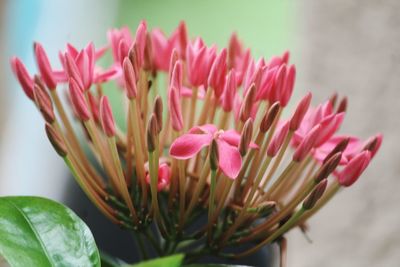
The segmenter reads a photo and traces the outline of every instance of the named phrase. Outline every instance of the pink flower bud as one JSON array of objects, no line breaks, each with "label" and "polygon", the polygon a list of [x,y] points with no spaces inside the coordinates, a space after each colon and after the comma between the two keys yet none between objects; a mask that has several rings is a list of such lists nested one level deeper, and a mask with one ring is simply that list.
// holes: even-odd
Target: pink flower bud
[{"label": "pink flower bud", "polygon": [[321,124],[320,126],[319,124],[314,127],[310,131],[305,137],[296,149],[296,150],[293,155],[293,160],[299,162],[301,162],[309,153],[313,147],[318,136],[321,130]]},{"label": "pink flower bud", "polygon": [[125,84],[126,89],[128,98],[131,99],[136,98],[137,94],[136,79],[135,74],[131,61],[126,57],[123,62],[123,69]]},{"label": "pink flower bud", "polygon": [[91,113],[95,122],[99,124],[101,124],[100,119],[100,115],[98,99],[89,91],[88,94],[88,100],[90,108]]},{"label": "pink flower bud", "polygon": [[383,139],[383,135],[380,133],[368,139],[365,143],[363,150],[367,150],[371,152],[371,158],[373,158],[381,146]]},{"label": "pink flower bud", "polygon": [[274,84],[270,91],[269,98],[272,103],[277,101],[281,101],[284,89],[284,85],[286,77],[287,70],[287,66],[284,64],[280,66],[275,76],[275,79]]},{"label": "pink flower bud", "polygon": [[276,118],[278,114],[281,109],[281,107],[279,102],[275,102],[269,109],[265,114],[260,124],[260,131],[264,133],[268,131],[272,125]]},{"label": "pink flower bud", "polygon": [[290,130],[294,131],[298,129],[309,107],[311,102],[312,94],[309,92],[304,96],[297,106],[297,107],[291,119],[290,120]]},{"label": "pink flower bud", "polygon": [[128,45],[125,39],[121,39],[118,46],[118,55],[120,63],[127,57],[130,50]]},{"label": "pink flower bud", "polygon": [[84,88],[84,87],[80,73],[75,61],[69,53],[65,53],[64,55],[65,69],[68,76],[68,78],[72,78],[77,82],[80,87],[80,88]]},{"label": "pink flower bud", "polygon": [[55,114],[54,114],[52,102],[50,97],[44,87],[43,89],[39,84],[35,84],[34,87],[34,98],[37,106],[42,115],[46,122],[50,123],[51,124],[54,122],[55,118]]},{"label": "pink flower bud", "polygon": [[79,86],[77,82],[72,78],[69,81],[69,89],[71,102],[76,113],[80,120],[85,121],[89,120],[90,118],[90,113],[82,90]]},{"label": "pink flower bud", "polygon": [[254,84],[253,83],[248,91],[247,89],[247,91],[240,109],[239,116],[241,121],[244,122],[251,116],[251,112],[254,105],[255,96],[256,88]]},{"label": "pink flower bud", "polygon": [[326,189],[327,185],[327,179],[324,179],[316,185],[314,189],[307,197],[303,203],[303,207],[305,210],[309,210],[313,208],[317,202],[322,196]]},{"label": "pink flower bud", "polygon": [[12,69],[20,84],[25,94],[32,100],[34,99],[33,91],[34,83],[24,65],[20,60],[19,58],[15,57],[14,56],[11,60],[11,65]]},{"label": "pink flower bud", "polygon": [[272,140],[268,147],[267,151],[267,155],[270,157],[274,157],[278,152],[283,144],[283,143],[285,139],[288,134],[289,128],[289,121],[286,121],[277,131],[274,135]]},{"label": "pink flower bud", "polygon": [[177,91],[178,90],[173,87],[169,89],[168,100],[168,106],[170,113],[172,126],[175,131],[179,131],[182,130],[183,126],[183,120],[180,102],[179,95]]},{"label": "pink flower bud", "polygon": [[174,65],[171,73],[170,80],[170,87],[172,87],[176,88],[178,93],[181,94],[182,90],[183,74],[182,62],[179,60],[177,60]]},{"label": "pink flower bud", "polygon": [[288,103],[293,92],[296,75],[296,69],[294,65],[290,65],[287,71],[287,72],[283,88],[281,99],[282,106],[285,107]]},{"label": "pink flower bud", "polygon": [[231,70],[228,74],[226,78],[225,86],[224,87],[224,91],[222,99],[222,107],[225,112],[229,112],[233,109],[234,101],[237,89],[236,76],[235,71]]},{"label": "pink flower bud", "polygon": [[63,139],[59,134],[50,124],[46,123],[45,128],[45,129],[47,136],[53,147],[59,156],[64,157],[67,155],[67,149],[65,143]]},{"label": "pink flower bud", "polygon": [[49,89],[52,90],[56,89],[56,82],[53,76],[53,72],[49,61],[46,53],[41,44],[35,42],[34,47],[34,51],[36,58],[37,63],[41,77]]},{"label": "pink flower bud", "polygon": [[347,97],[343,97],[338,106],[337,113],[346,112],[348,103],[348,101]]},{"label": "pink flower bud", "polygon": [[356,156],[352,159],[349,162],[339,174],[338,177],[338,181],[340,185],[347,187],[352,185],[360,176],[369,164],[371,157],[371,152],[367,151],[363,151]]},{"label": "pink flower bud", "polygon": [[101,122],[103,129],[104,133],[109,137],[111,137],[115,135],[115,124],[113,116],[111,107],[109,102],[107,96],[102,96],[101,100],[100,101],[100,114]]},{"label": "pink flower bud", "polygon": [[144,53],[146,44],[146,40],[147,28],[146,21],[142,20],[139,25],[136,32],[135,39],[135,43],[137,44],[138,52],[138,58],[139,66],[142,66],[144,61]]},{"label": "pink flower bud", "polygon": [[[157,190],[160,191],[166,188],[170,183],[171,176],[171,172],[170,167],[165,163],[163,163],[159,165],[158,173],[158,177]],[[151,181],[149,173],[148,173],[146,177],[146,181],[150,186],[151,182]]]},{"label": "pink flower bud", "polygon": [[216,58],[211,68],[210,73],[208,79],[208,85],[214,89],[214,92],[217,98],[220,98],[221,94],[223,93],[225,78],[227,68],[226,57],[227,59],[227,54],[226,49],[222,49],[220,53]]}]

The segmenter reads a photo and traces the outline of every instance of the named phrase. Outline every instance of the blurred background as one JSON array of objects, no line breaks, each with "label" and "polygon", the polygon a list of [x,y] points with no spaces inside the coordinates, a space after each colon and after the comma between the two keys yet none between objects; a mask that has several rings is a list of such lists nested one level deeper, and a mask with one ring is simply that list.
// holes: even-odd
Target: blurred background
[{"label": "blurred background", "polygon": [[215,43],[220,47],[226,44],[232,31],[236,31],[247,47],[251,47],[254,57],[264,56],[268,58],[289,49],[292,54],[291,61],[296,64],[298,72],[293,104],[308,90],[314,94],[314,103],[324,100],[335,91],[349,97],[349,108],[341,132],[354,134],[365,138],[378,132],[384,133],[384,142],[381,150],[360,181],[350,188],[341,192],[329,205],[310,221],[310,244],[297,229],[289,233],[289,266],[311,267],[318,266],[398,266],[400,259],[400,214],[398,206],[400,202],[400,144],[399,140],[400,132],[400,87],[400,2],[396,0],[380,1],[300,1],[226,0],[170,1],[48,0],[27,1],[19,0],[0,0],[0,195],[40,195],[68,203],[65,191],[71,179],[67,170],[53,151],[45,136],[41,117],[19,87],[10,71],[9,58],[17,54],[27,65],[30,72],[36,71],[32,49],[33,41],[40,41],[47,51],[54,66],[58,66],[57,52],[68,42],[80,47],[93,40],[96,46],[105,45],[107,29],[127,25],[134,30],[141,19],[146,19],[150,28],[159,26],[169,34],[181,20],[186,20],[191,38],[200,34],[208,44]]}]

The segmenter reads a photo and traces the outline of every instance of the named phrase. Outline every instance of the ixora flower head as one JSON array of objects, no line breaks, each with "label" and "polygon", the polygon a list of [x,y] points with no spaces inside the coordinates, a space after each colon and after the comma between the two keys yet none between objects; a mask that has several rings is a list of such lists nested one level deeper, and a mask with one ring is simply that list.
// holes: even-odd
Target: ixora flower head
[{"label": "ixora flower head", "polygon": [[[69,44],[59,54],[62,70],[54,70],[55,62],[51,62],[42,45],[37,43],[33,46],[39,73],[32,76],[17,57],[11,59],[12,70],[26,95],[43,115],[46,133],[58,155],[63,158],[79,184],[98,209],[114,223],[139,235],[145,233],[157,253],[185,252],[187,260],[194,260],[207,254],[230,258],[237,258],[249,255],[267,244],[280,240],[287,231],[303,224],[334,196],[339,189],[351,186],[367,168],[382,143],[382,135],[378,134],[363,142],[357,136],[337,134],[348,108],[345,96],[337,105],[337,95],[316,106],[312,106],[312,93],[307,93],[295,106],[289,103],[295,86],[296,68],[289,61],[289,51],[268,60],[262,58],[256,61],[251,56],[251,50],[243,45],[236,34],[232,35],[226,48],[219,49],[214,45],[208,46],[200,37],[190,38],[184,21],[169,37],[159,29],[148,30],[147,25],[143,20],[134,34],[127,28],[109,30],[108,43],[97,51],[92,43],[81,49]],[[116,90],[123,95],[126,114],[115,121],[111,102],[106,95],[109,90]],[[105,53],[112,53],[113,63],[109,66],[99,66],[96,61]],[[80,123],[86,140],[79,139],[77,129],[72,123],[71,116]],[[226,247],[237,247],[239,252],[232,254],[226,253]],[[164,75],[166,82],[165,87],[157,80]],[[166,242],[155,242],[150,235],[154,235]],[[66,95],[69,101],[61,101],[60,95]],[[105,90],[105,86],[115,88]],[[203,217],[208,220],[196,220]]]}]

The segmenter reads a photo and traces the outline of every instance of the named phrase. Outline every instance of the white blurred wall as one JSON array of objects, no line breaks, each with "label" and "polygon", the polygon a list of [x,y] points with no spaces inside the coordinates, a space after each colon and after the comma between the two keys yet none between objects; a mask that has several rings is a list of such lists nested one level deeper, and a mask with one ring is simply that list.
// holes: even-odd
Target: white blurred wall
[{"label": "white blurred wall", "polygon": [[[43,44],[53,64],[59,68],[58,49],[64,49],[67,41],[82,48],[87,42],[92,41],[99,46],[106,43],[106,31],[114,22],[117,11],[117,2],[104,0],[71,0],[67,1],[57,0],[50,0],[28,1],[18,0],[16,1],[2,1],[2,13],[6,14],[2,19],[3,29],[1,39],[2,46],[6,46],[5,53],[2,54],[1,63],[5,73],[3,79],[8,85],[1,92],[7,100],[3,111],[4,119],[0,129],[2,132],[0,142],[0,195],[40,195],[60,200],[62,196],[62,191],[69,177],[62,160],[58,158],[49,143],[45,134],[43,121],[33,104],[26,97],[13,77],[8,63],[11,56],[16,55],[22,58],[31,73],[36,72],[32,49],[33,41],[38,41]],[[20,36],[24,36],[22,40]]]}]

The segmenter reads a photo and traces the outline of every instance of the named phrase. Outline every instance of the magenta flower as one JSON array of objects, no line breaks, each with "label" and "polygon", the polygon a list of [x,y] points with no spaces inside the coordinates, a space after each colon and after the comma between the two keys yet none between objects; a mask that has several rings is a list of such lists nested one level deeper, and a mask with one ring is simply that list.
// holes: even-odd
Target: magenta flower
[{"label": "magenta flower", "polygon": [[[219,166],[222,172],[228,177],[232,179],[236,178],[240,170],[242,163],[242,159],[238,148],[240,140],[240,134],[233,130],[221,131],[223,130],[218,131],[214,125],[208,124],[206,125],[193,127],[188,133],[177,138],[172,144],[170,148],[170,155],[177,159],[184,160],[192,158],[204,148],[210,145],[213,139],[216,139],[218,147],[219,159]],[[257,148],[256,144],[250,144],[250,147]]]},{"label": "magenta flower", "polygon": [[324,104],[320,104],[317,108],[314,109],[310,108],[305,115],[300,126],[295,133],[292,142],[293,146],[297,146],[306,135],[315,125],[320,124],[322,128],[320,134],[319,134],[314,147],[319,147],[327,141],[334,135],[341,125],[344,117],[344,113],[334,113],[332,105],[330,101],[326,101]]}]

